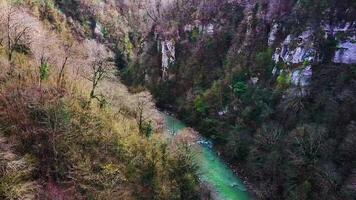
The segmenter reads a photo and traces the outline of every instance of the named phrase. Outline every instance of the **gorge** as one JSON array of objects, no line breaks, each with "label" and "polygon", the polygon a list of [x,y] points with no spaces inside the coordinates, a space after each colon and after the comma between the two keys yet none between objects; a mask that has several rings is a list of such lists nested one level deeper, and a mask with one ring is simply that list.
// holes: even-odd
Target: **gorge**
[{"label": "gorge", "polygon": [[196,200],[200,199],[233,200],[352,200],[356,198],[356,120],[356,4],[354,0],[0,0],[0,200],[34,199],[68,200],[81,199],[103,199]]}]

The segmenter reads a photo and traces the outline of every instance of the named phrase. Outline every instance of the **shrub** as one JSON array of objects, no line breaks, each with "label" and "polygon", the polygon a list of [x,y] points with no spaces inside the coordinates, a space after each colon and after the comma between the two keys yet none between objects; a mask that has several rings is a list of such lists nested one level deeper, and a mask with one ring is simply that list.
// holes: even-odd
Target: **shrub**
[{"label": "shrub", "polygon": [[268,48],[264,51],[260,52],[256,54],[255,59],[255,63],[257,67],[257,73],[260,73],[267,77],[266,78],[271,74],[270,71],[273,67],[273,63],[272,58],[273,50],[270,48]]},{"label": "shrub", "polygon": [[[3,149],[0,149],[0,198],[5,200],[22,199],[29,199],[34,200],[38,198],[37,193],[38,195],[39,189],[37,184],[32,176],[35,169],[35,162],[34,158],[29,155],[28,154],[18,159],[12,152],[4,152]],[[4,156],[7,154],[7,157]]]},{"label": "shrub", "polygon": [[206,105],[202,96],[197,96],[194,101],[194,108],[198,113],[202,114],[206,114],[208,110],[208,106]]},{"label": "shrub", "polygon": [[282,89],[287,89],[285,88],[289,87],[291,80],[290,74],[285,71],[282,71],[278,77],[277,78],[277,88]]},{"label": "shrub", "polygon": [[241,95],[245,94],[245,93],[247,90],[247,84],[245,82],[239,81],[237,82],[233,85],[233,91],[237,96],[241,96]]},{"label": "shrub", "polygon": [[[159,135],[153,135],[153,129],[151,123],[144,123],[145,135],[141,135],[134,120],[122,119],[126,117],[114,115],[107,109],[99,109],[94,106],[83,106],[88,99],[81,97],[73,96],[44,84],[41,88],[35,87],[7,88],[3,90],[0,100],[0,125],[9,137],[17,141],[16,149],[20,154],[28,153],[38,161],[37,170],[30,173],[30,177],[41,177],[43,181],[49,183],[52,179],[57,187],[65,187],[62,183],[66,181],[66,187],[74,187],[75,191],[63,195],[74,197],[78,195],[97,199],[118,197],[124,199],[136,197],[143,199],[194,199],[197,195],[197,180],[195,169],[189,156],[190,152],[179,150],[174,150],[163,141]],[[0,194],[4,190],[9,186],[0,186]],[[16,182],[11,181],[9,187],[15,187]],[[152,136],[148,140],[145,136]],[[8,183],[2,180],[2,184]]]},{"label": "shrub", "polygon": [[196,26],[192,31],[190,36],[190,40],[193,42],[199,41],[198,40],[200,36],[199,30]]},{"label": "shrub", "polygon": [[42,64],[41,64],[39,68],[40,78],[41,81],[46,80],[49,76],[49,64],[45,63],[44,63]]}]

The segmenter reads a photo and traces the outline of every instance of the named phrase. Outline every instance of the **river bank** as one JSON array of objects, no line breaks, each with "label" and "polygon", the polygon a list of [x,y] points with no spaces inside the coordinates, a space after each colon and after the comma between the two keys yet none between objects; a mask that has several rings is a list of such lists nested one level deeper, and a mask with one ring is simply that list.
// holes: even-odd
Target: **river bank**
[{"label": "river bank", "polygon": [[248,192],[250,196],[250,199],[257,199],[257,196],[258,192],[254,187],[253,185],[249,180],[246,174],[242,169],[238,167],[238,165],[232,163],[228,161],[228,160],[223,154],[221,148],[223,147],[214,147],[214,149],[217,153],[219,157],[223,160],[223,162],[227,164],[234,174],[241,179]]},{"label": "river bank", "polygon": [[248,189],[243,183],[243,182],[229,167],[218,155],[213,148],[212,143],[201,136],[197,132],[190,128],[186,127],[186,125],[171,115],[167,113],[162,113],[165,119],[165,123],[167,131],[166,132],[171,135],[171,137],[180,142],[186,142],[191,148],[194,154],[194,161],[197,165],[200,178],[201,182],[205,183],[212,192],[212,198],[222,200],[246,200],[251,199],[247,191]]}]

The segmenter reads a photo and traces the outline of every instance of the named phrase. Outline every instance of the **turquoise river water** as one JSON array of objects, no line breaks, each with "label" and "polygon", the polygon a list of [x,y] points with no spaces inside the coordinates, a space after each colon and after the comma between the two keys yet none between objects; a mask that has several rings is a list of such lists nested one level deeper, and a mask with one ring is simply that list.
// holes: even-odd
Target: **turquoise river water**
[{"label": "turquoise river water", "polygon": [[[248,200],[250,199],[247,192],[245,187],[241,181],[232,171],[218,156],[213,149],[211,143],[205,140],[198,140],[198,148],[193,148],[194,159],[199,169],[199,175],[201,180],[208,184],[213,191],[212,192],[216,195],[219,200]],[[179,134],[180,131],[187,127],[182,122],[175,118],[164,113],[165,123],[167,130],[167,132],[174,136],[174,135]]]}]

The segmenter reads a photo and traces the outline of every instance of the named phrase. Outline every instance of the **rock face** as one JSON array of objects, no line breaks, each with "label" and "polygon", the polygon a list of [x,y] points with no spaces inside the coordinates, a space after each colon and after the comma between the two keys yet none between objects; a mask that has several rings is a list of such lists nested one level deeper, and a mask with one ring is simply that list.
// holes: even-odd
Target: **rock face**
[{"label": "rock face", "polygon": [[312,77],[312,70],[311,66],[309,66],[302,70],[300,70],[298,69],[292,72],[291,79],[291,83],[295,86],[297,86],[304,87],[309,85]]},{"label": "rock face", "polygon": [[[276,64],[282,64],[288,72],[291,79],[290,83],[292,91],[291,95],[306,95],[308,90],[307,89],[312,80],[312,68],[310,64],[317,64],[321,62],[323,58],[322,58],[321,53],[324,49],[318,49],[316,42],[317,35],[322,31],[322,39],[333,38],[337,44],[334,56],[331,61],[338,64],[356,64],[356,23],[352,22],[334,25],[324,25],[320,24],[318,28],[313,27],[308,27],[298,35],[292,34],[287,35],[275,49],[272,59]],[[278,24],[274,24],[269,32],[268,43],[269,47],[275,45],[276,35],[282,27]],[[271,74],[275,75],[279,69],[276,66]],[[298,87],[301,90],[297,90]]]},{"label": "rock face", "polygon": [[210,35],[214,34],[215,30],[215,28],[214,24],[210,23],[203,25],[202,26],[202,22],[198,20],[195,20],[194,23],[190,24],[186,24],[184,27],[184,31],[187,32],[191,32],[195,29],[197,29],[198,30],[200,34],[209,35]]},{"label": "rock face", "polygon": [[[287,36],[283,42],[281,43],[280,47],[277,47],[273,56],[273,60],[277,63],[281,61],[282,62],[289,64],[295,64],[302,63],[305,61],[314,61],[317,59],[317,55],[312,38],[312,32],[309,30],[302,32],[299,36],[295,36],[291,34]],[[273,31],[275,31],[276,30],[272,30],[270,34],[271,35],[273,35]]]},{"label": "rock face", "polygon": [[273,45],[276,39],[276,35],[278,31],[279,26],[276,22],[276,24],[274,24],[269,34],[268,41],[268,45],[271,46]]},{"label": "rock face", "polygon": [[333,60],[334,63],[351,64],[355,64],[356,62],[356,22],[345,22],[335,25],[323,25],[323,28],[327,36],[335,38],[337,42],[336,51]]},{"label": "rock face", "polygon": [[96,24],[94,30],[94,35],[97,39],[102,41],[103,39],[104,41],[104,34],[102,32],[102,26],[98,23],[94,23]]},{"label": "rock face", "polygon": [[[320,60],[318,53],[322,49],[316,49],[314,42],[315,36],[319,30],[309,28],[297,36],[291,34],[287,36],[284,40],[275,50],[273,57],[273,59],[276,63],[281,61],[288,64],[294,64],[303,63],[304,61],[315,62],[319,62]],[[335,54],[332,60],[334,63],[351,64],[356,64],[356,22],[349,22],[339,25],[341,24],[330,26],[332,25],[319,25],[324,33],[325,38],[334,38],[337,44]],[[276,34],[279,28],[278,24],[274,24],[269,34],[268,43],[269,46],[273,45],[276,39]]]},{"label": "rock face", "polygon": [[161,69],[162,71],[162,77],[165,78],[168,76],[168,72],[169,66],[175,62],[175,44],[173,40],[163,40],[165,41],[161,41],[161,45],[162,63]]},{"label": "rock face", "polygon": [[356,45],[355,41],[353,41],[347,40],[349,41],[342,42],[338,44],[338,49],[335,53],[333,60],[334,63],[354,64],[356,63]]},{"label": "rock face", "polygon": [[210,23],[209,24],[205,26],[203,30],[204,30],[204,33],[209,35],[214,34],[214,25]]}]

